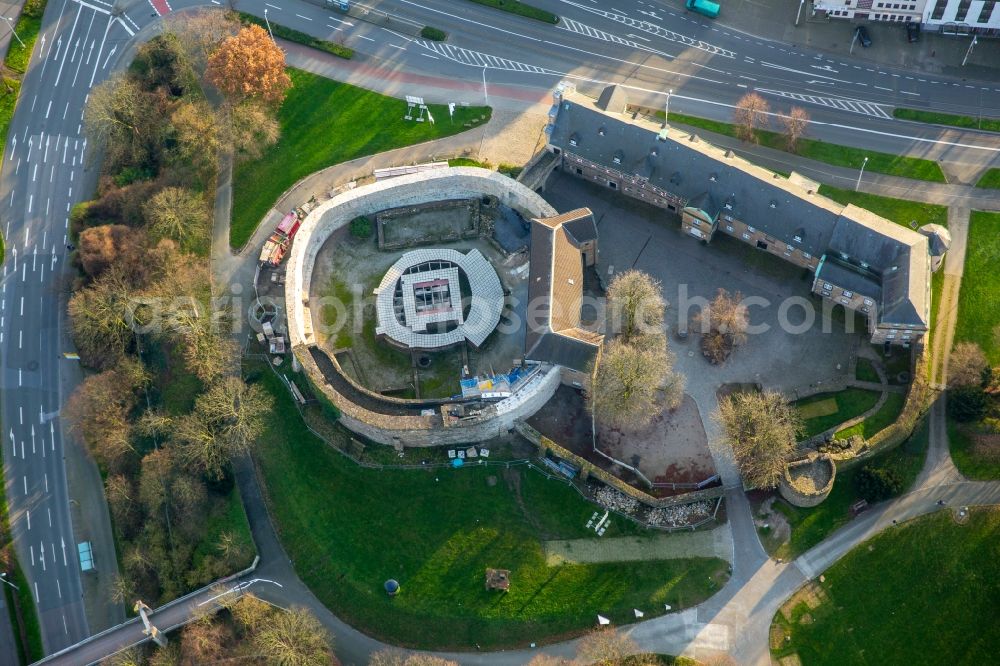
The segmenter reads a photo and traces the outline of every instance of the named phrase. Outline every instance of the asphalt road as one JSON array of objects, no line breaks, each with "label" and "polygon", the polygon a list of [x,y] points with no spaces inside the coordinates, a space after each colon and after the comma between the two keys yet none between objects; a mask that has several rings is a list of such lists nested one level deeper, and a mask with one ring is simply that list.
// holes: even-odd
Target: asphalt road
[{"label": "asphalt road", "polygon": [[[809,134],[826,139],[891,152],[924,154],[965,164],[984,165],[996,160],[1000,137],[907,124],[887,118],[894,104],[926,106],[963,104],[1000,116],[1000,82],[973,82],[873,67],[815,52],[798,51],[682,15],[675,7],[657,3],[619,2],[614,10],[592,2],[538,1],[564,17],[561,26],[546,26],[474,5],[440,0],[389,0],[370,3],[449,31],[447,45],[406,37],[297,0],[236,2],[237,8],[262,16],[266,7],[271,20],[326,38],[341,40],[359,52],[358,59],[409,73],[430,73],[468,82],[508,86],[537,91],[541,99],[556,81],[568,77],[594,92],[609,81],[629,86],[631,96],[658,107],[673,88],[672,109],[728,119],[732,102],[751,87],[773,98],[776,109],[793,103],[806,105],[816,122]],[[128,42],[168,7],[163,0],[126,2],[116,9],[106,0],[51,0],[4,151],[0,191],[0,220],[8,246],[0,296],[0,340],[5,484],[17,552],[39,607],[46,652],[55,652],[88,636],[63,457],[64,445],[59,411],[64,401],[65,358],[64,287],[70,273],[65,266],[68,214],[72,205],[93,193],[94,171],[85,169],[86,143],[82,135],[82,113],[89,89],[120,65]],[[177,0],[170,5],[174,11],[193,6],[218,6],[218,1]]]}]

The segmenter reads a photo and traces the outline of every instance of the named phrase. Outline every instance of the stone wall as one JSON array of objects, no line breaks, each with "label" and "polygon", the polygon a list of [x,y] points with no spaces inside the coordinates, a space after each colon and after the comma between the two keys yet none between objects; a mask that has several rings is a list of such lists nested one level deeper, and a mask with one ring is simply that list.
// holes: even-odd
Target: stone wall
[{"label": "stone wall", "polygon": [[515,420],[529,417],[550,399],[560,382],[560,372],[547,367],[510,398],[487,406],[480,414],[445,425],[440,413],[424,416],[404,416],[377,413],[353,403],[327,383],[308,350],[316,341],[312,328],[312,317],[309,307],[309,293],[316,256],[330,235],[360,215],[372,216],[381,210],[422,204],[439,200],[470,199],[489,195],[517,211],[526,219],[556,215],[556,210],[536,193],[498,172],[472,167],[456,167],[400,176],[346,191],[321,204],[307,215],[300,228],[290,251],[286,270],[285,301],[289,338],[293,353],[314,386],[340,410],[343,424],[353,431],[381,444],[413,446],[449,445],[479,441],[495,437],[511,429]]},{"label": "stone wall", "polygon": [[[804,459],[791,462],[786,465],[779,481],[779,491],[782,497],[794,506],[803,507],[814,507],[821,503],[831,492],[836,476],[837,467],[829,456],[813,454]],[[795,479],[797,474],[808,470],[826,481],[817,487],[809,487],[801,482],[797,483]]]}]

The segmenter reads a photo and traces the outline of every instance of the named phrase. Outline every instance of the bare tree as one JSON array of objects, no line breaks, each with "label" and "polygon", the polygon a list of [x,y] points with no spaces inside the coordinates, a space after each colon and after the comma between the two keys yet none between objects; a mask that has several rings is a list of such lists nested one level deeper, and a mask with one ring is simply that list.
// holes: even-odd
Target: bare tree
[{"label": "bare tree", "polygon": [[982,349],[975,342],[959,342],[952,351],[948,361],[948,380],[950,388],[981,388],[988,379],[989,371],[989,363]]},{"label": "bare tree", "polygon": [[742,301],[742,296],[740,292],[732,294],[723,289],[719,289],[715,298],[704,308],[695,315],[695,320],[702,330],[702,352],[714,364],[724,362],[735,348],[745,342],[749,323],[749,310]]},{"label": "bare tree", "polygon": [[135,586],[133,581],[120,575],[116,575],[112,581],[110,593],[112,601],[116,603],[130,605],[135,601]]},{"label": "bare tree", "polygon": [[134,325],[143,323],[138,305],[139,291],[132,286],[117,265],[106,271],[89,286],[76,292],[69,301],[68,309],[71,320],[74,341],[85,364],[100,369],[114,366],[132,343],[134,336]]},{"label": "bare tree", "polygon": [[175,437],[180,443],[186,460],[210,476],[219,477],[226,462],[232,457],[247,451],[264,429],[264,415],[272,408],[272,400],[260,387],[246,384],[238,377],[228,377],[218,381],[197,398],[193,412],[178,419],[175,424]]},{"label": "bare tree", "polygon": [[173,38],[179,61],[182,66],[189,69],[198,77],[203,76],[210,56],[224,40],[238,33],[241,26],[234,13],[214,11],[207,9],[199,9],[194,11],[172,12],[164,17],[165,31]]},{"label": "bare tree", "polygon": [[102,661],[103,666],[143,666],[147,663],[141,647],[137,646],[133,646],[121,651]]},{"label": "bare tree", "polygon": [[261,624],[250,638],[250,642],[259,654],[266,662],[280,666],[327,666],[331,661],[332,640],[325,629],[306,608],[294,607],[289,610],[273,613],[268,622]]},{"label": "bare tree", "polygon": [[572,663],[566,659],[546,654],[539,654],[535,656],[528,662],[527,666],[567,666]]},{"label": "bare tree", "polygon": [[174,154],[182,171],[193,170],[197,180],[204,181],[214,175],[218,165],[218,159],[222,144],[219,129],[219,122],[213,110],[205,100],[181,102],[170,118],[170,123],[173,128],[175,141]]},{"label": "bare tree", "polygon": [[100,225],[82,230],[79,234],[77,254],[83,269],[90,277],[98,277],[106,270],[117,263],[135,260],[138,253],[139,240],[136,231],[124,225]]},{"label": "bare tree", "polygon": [[639,652],[638,646],[628,637],[610,627],[590,631],[580,642],[577,660],[583,664],[597,666],[614,666],[618,664],[624,659]]},{"label": "bare tree", "polygon": [[250,632],[254,632],[268,621],[272,613],[277,612],[274,607],[260,599],[251,593],[242,596],[229,606],[230,611],[236,621]]},{"label": "bare tree", "polygon": [[715,417],[723,428],[745,481],[752,487],[769,488],[776,486],[783,472],[784,466],[794,451],[798,435],[802,430],[802,423],[797,411],[786,402],[781,394],[772,391],[735,393],[720,400]]},{"label": "bare tree", "polygon": [[768,122],[769,104],[762,96],[755,92],[751,92],[744,95],[737,103],[734,109],[734,120],[738,137],[744,140],[753,142],[757,141],[756,131],[767,126]]},{"label": "bare tree", "polygon": [[372,654],[369,659],[368,666],[459,666],[457,662],[432,655],[422,654],[408,654],[400,649],[388,648]]},{"label": "bare tree", "polygon": [[163,100],[142,90],[137,82],[124,74],[115,74],[106,81],[91,89],[84,118],[84,129],[92,144],[105,150],[107,164],[117,167],[126,164],[141,164],[150,162],[157,155],[166,123],[161,122],[162,114],[158,104]]},{"label": "bare tree", "polygon": [[234,152],[237,162],[258,159],[262,156],[265,149],[277,143],[280,136],[280,125],[270,112],[260,105],[250,102],[245,102],[237,105],[223,108],[220,112],[222,116],[222,139]]},{"label": "bare tree", "polygon": [[207,664],[216,662],[227,655],[227,643],[233,638],[232,631],[222,622],[217,621],[214,616],[203,616],[185,626],[180,637],[182,661],[191,664]]},{"label": "bare tree", "polygon": [[144,207],[144,216],[148,223],[152,236],[156,238],[168,238],[176,241],[184,246],[207,236],[209,224],[209,210],[203,197],[189,189],[177,187],[166,187],[153,196]]},{"label": "bare tree", "polygon": [[611,329],[617,331],[623,342],[630,343],[637,338],[646,335],[661,335],[663,331],[664,314],[666,306],[662,294],[660,283],[646,273],[633,269],[618,274],[609,285],[607,293],[608,308],[613,325]]},{"label": "bare tree", "polygon": [[796,152],[798,140],[802,137],[810,120],[808,112],[804,109],[796,106],[791,108],[788,115],[779,117],[784,132],[789,152]]},{"label": "bare tree", "polygon": [[138,405],[138,392],[149,378],[138,362],[125,358],[117,367],[88,377],[77,387],[66,404],[64,414],[71,428],[80,438],[97,461],[106,467],[112,467],[126,453],[131,450],[129,413]]},{"label": "bare tree", "polygon": [[605,343],[600,357],[589,394],[590,406],[599,421],[617,425],[641,426],[649,422],[658,412],[657,401],[665,382],[671,387],[669,395],[672,400],[678,402],[682,391],[676,390],[682,385],[682,378],[673,371],[673,360],[666,348],[665,337],[661,336],[646,336],[642,345],[630,345],[617,339]]}]

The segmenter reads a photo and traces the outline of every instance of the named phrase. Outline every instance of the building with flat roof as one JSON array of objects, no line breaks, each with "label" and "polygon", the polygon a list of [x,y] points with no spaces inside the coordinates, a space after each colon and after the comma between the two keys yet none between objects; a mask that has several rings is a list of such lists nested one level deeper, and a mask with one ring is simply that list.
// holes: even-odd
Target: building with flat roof
[{"label": "building with flat roof", "polygon": [[709,244],[716,233],[724,233],[773,256],[813,272],[812,291],[823,298],[865,315],[873,343],[909,344],[919,340],[930,326],[930,266],[940,264],[943,244],[928,244],[928,237],[853,205],[844,206],[818,194],[818,186],[794,173],[788,178],[753,164],[690,133],[671,128],[643,114],[646,110],[628,104],[621,89],[605,90],[597,103],[564,83],[556,92],[547,127],[548,149],[560,157],[560,170],[680,215],[683,233]]}]

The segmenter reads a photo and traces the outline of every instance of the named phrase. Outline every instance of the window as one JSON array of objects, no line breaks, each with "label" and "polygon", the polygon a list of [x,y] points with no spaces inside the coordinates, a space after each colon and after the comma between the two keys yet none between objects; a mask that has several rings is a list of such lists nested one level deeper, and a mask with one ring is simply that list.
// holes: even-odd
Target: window
[{"label": "window", "polygon": [[936,20],[942,19],[948,3],[948,0],[937,0],[931,15],[931,19]]},{"label": "window", "polygon": [[731,225],[726,225],[726,230],[731,233],[734,231],[734,227]]},{"label": "window", "polygon": [[861,311],[864,313],[868,313],[870,312],[870,308],[868,307],[862,307]]},{"label": "window", "polygon": [[850,302],[849,299],[845,298],[840,298],[840,302],[845,305],[849,305]]},{"label": "window", "polygon": [[798,235],[796,235],[793,237],[793,241],[797,243],[801,243],[802,241],[802,237]]},{"label": "window", "polygon": [[865,298],[864,300],[864,304],[867,306],[869,306],[873,305],[873,301],[871,299]]},{"label": "window", "polygon": [[990,21],[994,8],[996,4],[995,0],[987,0],[983,5],[976,23],[987,23]]},{"label": "window", "polygon": [[786,250],[790,252],[794,252],[795,249],[793,245],[787,244],[786,245]]},{"label": "window", "polygon": [[853,293],[852,291],[844,290],[843,292],[843,296],[848,298],[852,298],[854,294]]},{"label": "window", "polygon": [[620,165],[621,163],[621,158],[617,156],[616,155],[613,159],[614,164],[616,164]]},{"label": "window", "polygon": [[699,219],[695,218],[691,218],[691,224],[694,226],[699,226],[701,225],[701,221]]},{"label": "window", "polygon": [[811,254],[804,252],[803,253],[803,257],[808,260],[812,258]]},{"label": "window", "polygon": [[608,181],[608,186],[612,189],[617,189],[617,183],[613,181]]},{"label": "window", "polygon": [[756,231],[754,227],[748,225],[747,227],[747,231],[750,233],[754,233]]},{"label": "window", "polygon": [[823,285],[823,289],[826,290],[832,290],[833,286],[832,284],[828,283],[824,283]]},{"label": "window", "polygon": [[750,234],[747,233],[743,233],[741,237],[745,240],[750,240]]},{"label": "window", "polygon": [[971,4],[971,0],[960,0],[957,9],[955,17],[955,22],[964,22],[968,13]]},{"label": "window", "polygon": [[569,142],[571,146],[576,147],[578,144],[577,140],[575,138],[571,138]]}]

